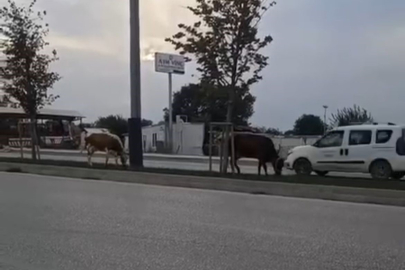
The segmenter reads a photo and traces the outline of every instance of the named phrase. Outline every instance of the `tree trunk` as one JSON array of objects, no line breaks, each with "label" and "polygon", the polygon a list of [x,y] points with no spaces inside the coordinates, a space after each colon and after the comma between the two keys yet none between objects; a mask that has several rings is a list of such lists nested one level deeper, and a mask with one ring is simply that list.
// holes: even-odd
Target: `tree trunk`
[{"label": "tree trunk", "polygon": [[[229,157],[229,147],[230,131],[230,127],[226,125],[225,134],[225,138],[223,138],[224,142],[224,148],[222,153],[223,157],[223,161],[221,171],[223,173],[227,173]],[[234,93],[230,93],[230,99],[227,106],[227,111],[226,122],[228,123],[232,123],[233,106],[234,102]],[[229,91],[233,91],[233,88],[232,90]]]},{"label": "tree trunk", "polygon": [[37,160],[36,149],[37,142],[36,137],[36,132],[35,117],[31,117],[30,121],[31,135],[31,146],[32,158],[33,160]]}]

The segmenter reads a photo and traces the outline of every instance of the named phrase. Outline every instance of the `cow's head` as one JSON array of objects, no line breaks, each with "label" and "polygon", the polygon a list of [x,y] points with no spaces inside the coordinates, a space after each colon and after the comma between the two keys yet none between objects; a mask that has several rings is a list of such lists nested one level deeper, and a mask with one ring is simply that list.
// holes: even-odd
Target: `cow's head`
[{"label": "cow's head", "polygon": [[282,158],[278,158],[275,163],[275,168],[274,166],[275,172],[276,175],[281,175],[283,167],[284,167],[284,159]]},{"label": "cow's head", "polygon": [[128,157],[127,154],[123,151],[120,155],[120,159],[123,167],[126,168],[127,168]]},{"label": "cow's head", "polygon": [[280,157],[281,147],[281,143],[276,151],[277,153],[277,160],[276,158],[274,166],[275,174],[277,175],[281,175],[283,167],[284,167],[284,159]]}]

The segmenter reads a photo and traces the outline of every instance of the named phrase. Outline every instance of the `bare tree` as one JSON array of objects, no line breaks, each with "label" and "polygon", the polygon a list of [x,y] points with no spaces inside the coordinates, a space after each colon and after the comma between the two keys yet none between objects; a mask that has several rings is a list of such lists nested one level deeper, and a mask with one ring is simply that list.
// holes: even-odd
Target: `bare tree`
[{"label": "bare tree", "polygon": [[362,108],[357,105],[354,105],[353,108],[344,108],[340,110],[338,110],[336,114],[332,114],[330,121],[331,121],[333,127],[334,126],[345,126],[349,125],[356,124],[368,123],[373,121],[373,117],[371,115],[366,109]]},{"label": "bare tree", "polygon": [[48,44],[45,39],[49,32],[48,24],[44,23],[44,17],[47,11],[37,12],[33,10],[36,0],[34,0],[26,7],[20,7],[12,0],[8,0],[8,5],[0,9],[0,19],[2,22],[0,29],[0,34],[4,36],[4,40],[0,42],[5,58],[5,65],[0,68],[0,75],[5,81],[3,90],[7,95],[16,100],[28,116],[31,122],[32,159],[36,159],[36,146],[38,142],[36,128],[36,121],[38,112],[43,106],[51,104],[58,97],[47,93],[60,78],[58,73],[49,71],[50,64],[58,59],[55,49],[50,56],[42,52]]}]

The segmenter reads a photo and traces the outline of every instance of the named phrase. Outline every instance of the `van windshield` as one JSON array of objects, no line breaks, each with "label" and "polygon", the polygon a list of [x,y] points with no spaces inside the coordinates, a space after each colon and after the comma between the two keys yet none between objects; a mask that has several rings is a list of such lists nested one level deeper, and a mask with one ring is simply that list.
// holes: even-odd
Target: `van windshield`
[{"label": "van windshield", "polygon": [[312,145],[315,147],[323,148],[326,147],[338,147],[342,145],[344,131],[332,131],[326,134],[316,142]]}]

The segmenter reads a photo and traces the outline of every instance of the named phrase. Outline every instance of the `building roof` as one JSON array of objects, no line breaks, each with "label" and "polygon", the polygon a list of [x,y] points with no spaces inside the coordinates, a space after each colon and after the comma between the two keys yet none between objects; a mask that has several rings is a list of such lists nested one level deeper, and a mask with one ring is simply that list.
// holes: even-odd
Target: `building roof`
[{"label": "building roof", "polygon": [[[66,120],[71,120],[69,121],[79,120],[85,118],[85,116],[80,113],[76,111],[70,110],[45,109],[40,109],[38,115],[38,119],[43,119]],[[28,118],[26,114],[22,108],[21,108],[0,107],[0,118]]]}]

